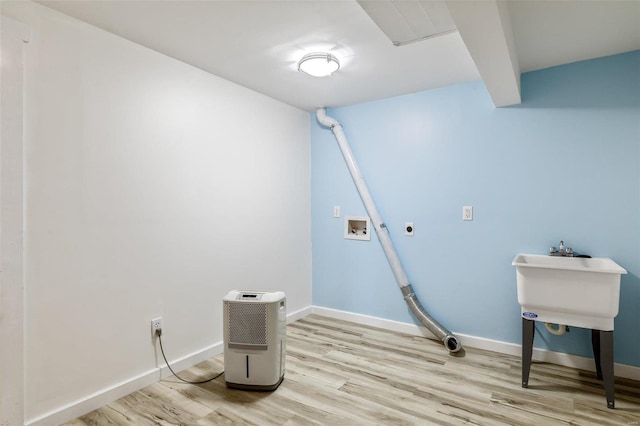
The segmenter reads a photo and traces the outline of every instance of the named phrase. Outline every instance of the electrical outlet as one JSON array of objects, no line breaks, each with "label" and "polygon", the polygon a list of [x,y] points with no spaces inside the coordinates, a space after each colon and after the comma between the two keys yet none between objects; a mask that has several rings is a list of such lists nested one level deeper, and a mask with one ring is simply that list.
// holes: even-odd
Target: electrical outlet
[{"label": "electrical outlet", "polygon": [[414,227],[413,222],[406,222],[405,225],[405,235],[408,236],[413,236],[414,234]]},{"label": "electrical outlet", "polygon": [[157,334],[157,332],[162,332],[162,317],[157,317],[159,318],[152,319],[151,322],[151,327],[152,337],[155,337]]},{"label": "electrical outlet", "polygon": [[463,220],[466,221],[472,221],[473,219],[473,207],[471,206],[463,206]]}]

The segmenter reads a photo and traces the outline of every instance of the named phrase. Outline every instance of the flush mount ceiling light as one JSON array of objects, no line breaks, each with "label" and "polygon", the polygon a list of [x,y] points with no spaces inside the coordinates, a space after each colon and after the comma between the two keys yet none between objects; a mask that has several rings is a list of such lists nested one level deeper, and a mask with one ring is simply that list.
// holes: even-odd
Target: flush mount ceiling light
[{"label": "flush mount ceiling light", "polygon": [[302,57],[298,63],[298,70],[315,77],[320,77],[329,76],[339,69],[340,65],[338,59],[333,55],[329,53],[316,52],[314,53],[309,53]]}]

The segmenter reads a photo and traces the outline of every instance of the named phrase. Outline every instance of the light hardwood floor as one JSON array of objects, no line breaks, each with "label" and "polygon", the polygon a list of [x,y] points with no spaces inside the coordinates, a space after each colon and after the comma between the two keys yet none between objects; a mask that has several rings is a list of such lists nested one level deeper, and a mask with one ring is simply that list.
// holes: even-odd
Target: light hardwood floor
[{"label": "light hardwood floor", "polygon": [[[603,386],[594,373],[543,363],[533,363],[528,390],[521,388],[521,364],[519,358],[476,349],[467,349],[464,357],[450,356],[439,342],[313,315],[287,325],[287,351],[285,380],[276,391],[267,393],[226,389],[223,376],[208,384],[194,385],[179,383],[172,377],[143,389],[66,424],[70,426],[93,425],[353,425],[613,425],[638,425],[640,421],[640,382],[616,378],[616,410],[607,409]],[[221,355],[182,372],[181,376],[191,380],[203,379],[223,369]]]}]

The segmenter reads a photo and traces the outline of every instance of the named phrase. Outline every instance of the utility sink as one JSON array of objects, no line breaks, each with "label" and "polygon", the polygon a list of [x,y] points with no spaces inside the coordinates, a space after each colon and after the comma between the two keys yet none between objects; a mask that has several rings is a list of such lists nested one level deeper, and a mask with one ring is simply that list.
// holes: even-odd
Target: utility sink
[{"label": "utility sink", "polygon": [[620,276],[626,274],[626,270],[609,258],[592,258],[570,257],[529,254],[518,254],[511,264],[516,267],[517,289],[518,301],[522,309],[522,317],[531,320],[582,327],[597,330],[612,331],[614,327],[614,318],[618,315],[620,288]]}]

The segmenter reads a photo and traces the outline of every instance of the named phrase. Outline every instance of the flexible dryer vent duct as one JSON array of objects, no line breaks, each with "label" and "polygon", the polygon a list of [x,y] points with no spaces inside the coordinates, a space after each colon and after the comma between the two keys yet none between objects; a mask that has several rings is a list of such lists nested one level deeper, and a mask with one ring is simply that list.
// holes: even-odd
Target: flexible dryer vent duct
[{"label": "flexible dryer vent duct", "polygon": [[450,352],[458,352],[462,347],[457,338],[428,314],[422,306],[414,293],[391,239],[387,228],[382,219],[348,143],[341,124],[336,120],[327,116],[324,108],[319,108],[317,112],[317,119],[324,126],[331,128],[334,134],[360,196],[373,224],[382,247],[397,282],[402,292],[405,301],[416,318],[441,341]]}]

